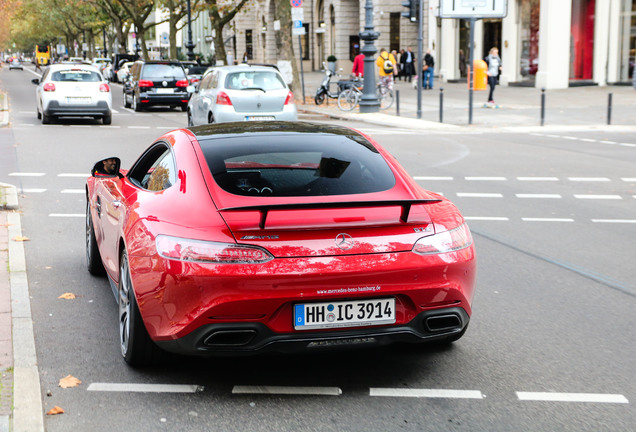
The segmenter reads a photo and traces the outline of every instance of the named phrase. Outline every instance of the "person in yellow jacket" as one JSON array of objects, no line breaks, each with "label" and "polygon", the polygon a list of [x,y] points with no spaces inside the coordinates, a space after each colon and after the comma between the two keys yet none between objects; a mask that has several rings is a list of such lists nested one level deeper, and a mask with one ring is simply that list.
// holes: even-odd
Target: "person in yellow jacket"
[{"label": "person in yellow jacket", "polygon": [[395,57],[390,53],[387,52],[383,47],[380,51],[380,56],[376,60],[376,64],[379,68],[380,84],[384,87],[393,90],[393,78],[396,73],[397,75],[397,65]]}]

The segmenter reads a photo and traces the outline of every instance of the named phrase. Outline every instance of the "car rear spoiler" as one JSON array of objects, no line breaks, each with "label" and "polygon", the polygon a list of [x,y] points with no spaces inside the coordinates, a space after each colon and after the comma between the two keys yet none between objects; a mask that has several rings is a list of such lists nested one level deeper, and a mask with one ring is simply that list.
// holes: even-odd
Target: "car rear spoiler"
[{"label": "car rear spoiler", "polygon": [[326,209],[347,208],[378,207],[385,207],[400,206],[402,209],[400,217],[400,222],[407,223],[412,205],[430,204],[440,202],[440,199],[414,199],[410,200],[369,201],[326,202],[314,203],[302,203],[280,204],[250,206],[223,208],[218,210],[221,212],[260,211],[259,229],[264,229],[267,216],[269,211],[284,210]]}]

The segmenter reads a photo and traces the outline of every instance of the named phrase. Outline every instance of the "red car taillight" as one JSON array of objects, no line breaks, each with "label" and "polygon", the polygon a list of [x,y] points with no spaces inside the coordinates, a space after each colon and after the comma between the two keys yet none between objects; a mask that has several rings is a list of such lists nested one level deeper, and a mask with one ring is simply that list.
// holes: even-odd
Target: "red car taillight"
[{"label": "red car taillight", "polygon": [[269,261],[274,258],[268,251],[256,246],[232,244],[186,239],[162,235],[156,237],[156,246],[158,254],[164,258],[184,261],[226,264],[251,264],[264,263]]},{"label": "red car taillight", "polygon": [[55,85],[52,83],[46,83],[45,85],[44,83],[43,90],[46,92],[54,92],[56,89]]},{"label": "red car taillight", "polygon": [[180,80],[176,82],[176,86],[179,87],[187,87],[188,85],[188,81],[186,80]]},{"label": "red car taillight", "polygon": [[473,242],[471,233],[466,224],[465,223],[454,229],[438,233],[425,237],[419,239],[413,246],[412,251],[417,254],[424,255],[445,253],[460,250],[469,247]]},{"label": "red car taillight", "polygon": [[218,105],[232,105],[232,103],[229,97],[225,92],[221,91],[217,94],[216,103]]},{"label": "red car taillight", "polygon": [[284,103],[284,105],[293,104],[295,103],[294,98],[294,96],[292,92],[290,90],[289,92]]},{"label": "red car taillight", "polygon": [[139,80],[138,85],[140,88],[144,87],[153,87],[154,85],[154,83],[152,81],[148,80]]},{"label": "red car taillight", "polygon": [[104,83],[102,83],[99,88],[100,92],[110,92],[110,88],[108,84]]},{"label": "red car taillight", "polygon": [[190,78],[190,83],[193,84],[194,84],[200,81],[200,79],[198,78],[192,78],[191,80]]}]

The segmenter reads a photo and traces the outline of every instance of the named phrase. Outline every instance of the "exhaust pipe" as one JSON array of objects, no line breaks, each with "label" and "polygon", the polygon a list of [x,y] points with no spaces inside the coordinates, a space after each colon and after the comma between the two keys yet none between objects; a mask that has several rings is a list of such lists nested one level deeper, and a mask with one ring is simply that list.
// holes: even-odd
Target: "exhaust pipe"
[{"label": "exhaust pipe", "polygon": [[444,315],[432,316],[425,319],[424,324],[425,329],[432,332],[455,330],[455,329],[460,330],[462,325],[461,318],[457,315],[453,314]]},{"label": "exhaust pipe", "polygon": [[220,330],[212,333],[204,339],[203,343],[207,346],[216,347],[235,347],[247,345],[251,342],[256,335],[256,331],[249,329],[247,330]]}]

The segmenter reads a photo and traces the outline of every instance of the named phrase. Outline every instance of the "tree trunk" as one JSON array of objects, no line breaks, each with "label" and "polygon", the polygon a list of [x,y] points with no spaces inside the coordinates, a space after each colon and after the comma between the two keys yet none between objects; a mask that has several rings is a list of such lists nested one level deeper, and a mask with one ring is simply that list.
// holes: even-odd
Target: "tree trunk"
[{"label": "tree trunk", "polygon": [[280,22],[280,31],[276,32],[276,43],[280,59],[289,60],[291,63],[293,77],[291,87],[295,97],[297,100],[302,99],[302,92],[298,64],[294,54],[291,20],[291,2],[288,0],[277,0],[275,5],[276,9],[275,14],[276,19]]}]

